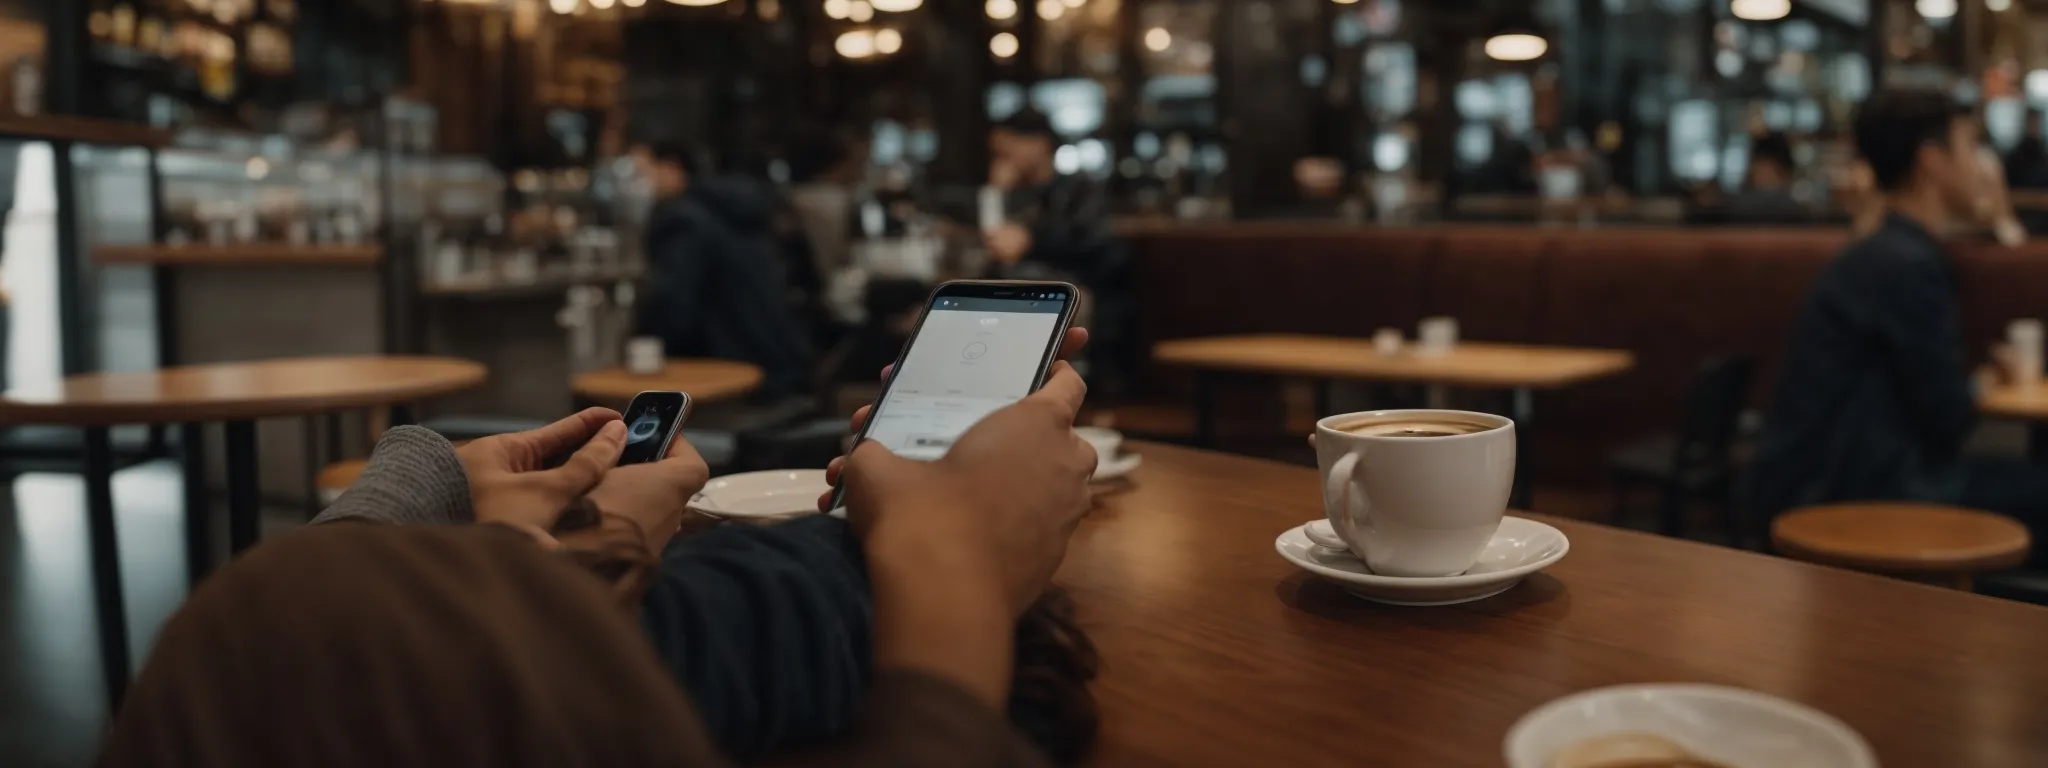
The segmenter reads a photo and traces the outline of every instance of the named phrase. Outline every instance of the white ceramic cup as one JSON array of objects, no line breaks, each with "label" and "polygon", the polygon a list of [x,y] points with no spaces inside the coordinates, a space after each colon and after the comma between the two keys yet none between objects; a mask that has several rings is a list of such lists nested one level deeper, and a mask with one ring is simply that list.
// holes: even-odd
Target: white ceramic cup
[{"label": "white ceramic cup", "polygon": [[1074,433],[1095,449],[1098,460],[1098,469],[1116,459],[1124,436],[1116,430],[1100,427],[1082,426],[1074,428]]},{"label": "white ceramic cup", "polygon": [[626,365],[630,373],[645,375],[660,373],[665,368],[665,342],[659,337],[637,337],[627,341],[626,352]]},{"label": "white ceramic cup", "polygon": [[1439,355],[1449,353],[1459,341],[1459,326],[1455,317],[1437,316],[1423,319],[1418,325],[1418,340],[1421,353],[1427,355]]},{"label": "white ceramic cup", "polygon": [[[1516,453],[1514,423],[1505,417],[1475,412],[1418,409],[1351,413],[1327,417],[1317,423],[1315,445],[1323,486],[1325,512],[1339,540],[1329,540],[1311,527],[1310,538],[1321,546],[1350,551],[1377,575],[1404,577],[1439,577],[1459,574],[1471,568],[1501,522],[1512,490]],[[1483,431],[1442,437],[1409,437],[1364,435],[1344,430],[1343,426],[1392,418],[1421,422],[1450,421],[1488,426]]]},{"label": "white ceramic cup", "polygon": [[2010,372],[2017,383],[2023,386],[2031,386],[2039,382],[2043,373],[2044,349],[2044,326],[2042,321],[2034,319],[2021,319],[2010,322],[2007,331],[2007,340],[2012,356],[2011,364],[2014,369]]}]

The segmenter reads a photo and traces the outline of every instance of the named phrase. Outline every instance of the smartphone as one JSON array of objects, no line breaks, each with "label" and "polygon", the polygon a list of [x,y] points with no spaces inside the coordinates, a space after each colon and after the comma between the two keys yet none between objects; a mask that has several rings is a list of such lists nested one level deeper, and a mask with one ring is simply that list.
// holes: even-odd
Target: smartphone
[{"label": "smartphone", "polygon": [[626,443],[618,463],[622,466],[657,461],[665,457],[672,442],[689,414],[691,399],[686,393],[674,391],[650,391],[637,394],[624,413],[624,422],[627,426]]},{"label": "smartphone", "polygon": [[[1028,395],[1045,382],[1076,309],[1079,293],[1073,285],[1055,282],[958,281],[941,284],[930,297],[858,440],[875,440],[900,456],[929,461],[943,456],[957,438],[985,416]],[[841,506],[843,490],[835,492],[832,508]]]}]

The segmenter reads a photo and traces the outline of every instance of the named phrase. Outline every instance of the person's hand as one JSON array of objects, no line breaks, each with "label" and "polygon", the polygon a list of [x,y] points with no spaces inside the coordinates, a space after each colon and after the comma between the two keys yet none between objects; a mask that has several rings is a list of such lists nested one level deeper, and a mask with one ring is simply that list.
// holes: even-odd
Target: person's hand
[{"label": "person's hand", "polygon": [[859,446],[842,466],[849,521],[867,544],[870,566],[900,578],[935,579],[982,590],[1019,614],[1043,592],[1063,558],[1069,535],[1091,505],[1088,483],[1098,464],[1093,447],[1073,433],[1073,424],[1085,400],[1087,386],[1069,364],[1060,361],[1043,389],[990,414],[962,435],[942,458],[929,462],[905,459],[872,441]]},{"label": "person's hand", "polygon": [[1003,265],[1011,265],[1020,261],[1029,250],[1032,244],[1032,239],[1029,230],[1015,223],[1009,223],[988,231],[985,235],[985,245],[990,258]]},{"label": "person's hand", "polygon": [[710,472],[705,460],[688,441],[679,437],[671,445],[664,460],[616,468],[609,471],[588,495],[588,499],[600,514],[620,516],[631,520],[648,535],[650,547],[658,552],[681,526],[687,513],[688,502],[709,480]]},{"label": "person's hand", "polygon": [[[1072,360],[1085,350],[1090,338],[1088,329],[1074,326],[1067,331],[1056,354],[1056,360]],[[857,409],[851,418],[850,431],[854,434],[861,434],[875,407],[871,404]],[[842,456],[832,460],[828,466],[827,481],[836,489],[839,485],[846,457]],[[818,503],[820,512],[830,512],[833,492],[829,491],[820,496]],[[879,379],[886,383],[892,376],[895,367],[893,363],[882,368]]]},{"label": "person's hand", "polygon": [[[469,481],[478,522],[499,523],[543,531],[551,529],[571,503],[594,488],[616,463],[623,450],[626,430],[619,414],[608,409],[592,408],[539,429],[478,439],[456,449]],[[545,468],[551,458],[577,449],[565,464],[552,470]]]}]

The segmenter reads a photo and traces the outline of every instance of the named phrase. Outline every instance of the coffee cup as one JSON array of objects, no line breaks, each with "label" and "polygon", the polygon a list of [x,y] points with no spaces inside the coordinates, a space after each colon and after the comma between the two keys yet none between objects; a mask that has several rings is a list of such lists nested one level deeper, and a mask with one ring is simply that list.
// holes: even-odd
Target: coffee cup
[{"label": "coffee cup", "polygon": [[630,373],[645,375],[660,373],[665,368],[665,346],[663,340],[657,337],[637,337],[627,341],[626,352],[626,367]]},{"label": "coffee cup", "polygon": [[1326,417],[1317,423],[1315,444],[1327,518],[1336,535],[1332,538],[1311,526],[1306,530],[1319,546],[1350,551],[1376,574],[1401,577],[1439,577],[1459,574],[1471,568],[1498,528],[1511,494],[1516,456],[1515,424],[1505,417],[1475,412],[1418,409],[1363,412]]},{"label": "coffee cup", "polygon": [[1401,350],[1405,340],[1400,330],[1395,328],[1379,328],[1373,338],[1374,349],[1377,354],[1383,356],[1390,356],[1398,354]]},{"label": "coffee cup", "polygon": [[1420,352],[1425,355],[1441,355],[1450,353],[1459,341],[1459,324],[1455,318],[1444,316],[1437,316],[1423,319],[1418,326],[1418,338]]},{"label": "coffee cup", "polygon": [[1098,461],[1098,468],[1116,459],[1123,440],[1122,434],[1116,430],[1100,427],[1083,426],[1074,428],[1075,434],[1095,449]]},{"label": "coffee cup", "polygon": [[2044,356],[2044,326],[2041,320],[2021,319],[2010,322],[2007,331],[2007,341],[2010,351],[2011,376],[2018,385],[2031,386],[2039,382],[2042,377]]}]

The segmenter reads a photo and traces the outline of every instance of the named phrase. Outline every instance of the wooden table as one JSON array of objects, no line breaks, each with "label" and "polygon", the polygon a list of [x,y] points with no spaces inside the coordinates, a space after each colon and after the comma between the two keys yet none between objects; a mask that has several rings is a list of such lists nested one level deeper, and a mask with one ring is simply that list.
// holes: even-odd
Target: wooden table
[{"label": "wooden table", "polygon": [[1431,766],[1500,766],[1502,739],[1513,721],[1544,702],[1588,688],[1639,682],[1704,682],[1745,687],[1809,704],[1842,719],[1869,740],[1886,766],[2048,766],[2048,609],[1593,524],[1541,517],[1571,537],[1571,552],[1561,562],[1503,595],[1458,607],[1408,608],[1368,603],[1295,569],[1273,550],[1278,533],[1322,515],[1316,473],[1309,469],[1189,449],[1134,443],[1146,460],[1128,491],[1104,497],[1076,534],[1059,578],[1078,601],[1081,623],[1102,651],[1103,673],[1095,690],[1104,715],[1098,765]]},{"label": "wooden table", "polygon": [[670,359],[661,373],[637,375],[622,368],[609,368],[578,374],[571,379],[572,391],[578,399],[621,408],[639,393],[646,391],[680,391],[689,394],[694,405],[736,398],[750,393],[762,382],[763,372],[758,366],[743,362],[711,359]]},{"label": "wooden table", "polygon": [[196,582],[211,564],[205,478],[201,462],[204,422],[224,422],[231,548],[238,552],[257,541],[259,526],[256,419],[317,414],[396,404],[457,392],[481,384],[487,376],[483,366],[463,360],[426,357],[326,357],[183,366],[149,371],[75,375],[49,387],[14,389],[0,397],[0,425],[39,424],[83,427],[86,495],[103,668],[112,702],[118,702],[128,680],[129,658],[111,485],[112,462],[109,427],[130,424],[180,424],[184,469],[188,569]]},{"label": "wooden table", "polygon": [[[1518,455],[1525,457],[1534,425],[1534,391],[1560,388],[1625,372],[1635,364],[1628,351],[1470,342],[1461,342],[1443,355],[1420,354],[1412,344],[1397,354],[1381,355],[1371,339],[1274,334],[1187,339],[1163,342],[1154,347],[1154,359],[1161,363],[1196,369],[1196,444],[1215,447],[1214,373],[1228,372],[1334,380],[1389,382],[1508,390],[1512,395],[1509,415],[1517,424]],[[1516,462],[1515,505],[1528,507],[1527,460]],[[1318,387],[1317,417],[1330,415],[1326,385]]]}]

